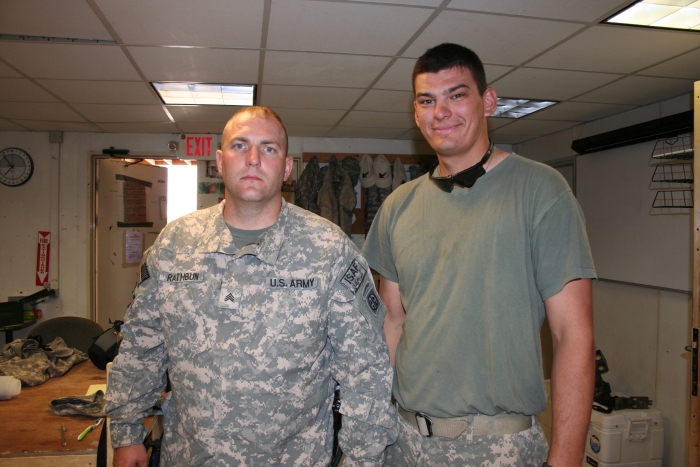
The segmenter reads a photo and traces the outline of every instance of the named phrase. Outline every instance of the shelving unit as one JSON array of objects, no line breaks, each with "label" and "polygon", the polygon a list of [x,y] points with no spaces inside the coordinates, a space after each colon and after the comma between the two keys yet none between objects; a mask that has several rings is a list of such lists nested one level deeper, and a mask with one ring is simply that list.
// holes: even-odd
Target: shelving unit
[{"label": "shelving unit", "polygon": [[652,183],[663,183],[664,185],[658,189],[652,205],[653,208],[693,208],[693,189],[688,189],[687,185],[694,185],[694,170],[692,161],[694,156],[693,140],[691,135],[683,135],[657,141],[651,156],[653,161],[660,161],[655,166]]}]

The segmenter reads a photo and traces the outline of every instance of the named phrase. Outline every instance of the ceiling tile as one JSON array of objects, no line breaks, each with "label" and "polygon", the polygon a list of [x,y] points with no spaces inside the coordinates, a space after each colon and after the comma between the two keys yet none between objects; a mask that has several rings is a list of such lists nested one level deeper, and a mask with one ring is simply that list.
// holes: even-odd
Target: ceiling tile
[{"label": "ceiling tile", "polygon": [[139,123],[125,122],[123,123],[99,123],[98,125],[106,131],[116,133],[179,133],[179,131],[174,123],[168,122],[159,122],[153,123],[143,122]]},{"label": "ceiling tile", "polygon": [[668,61],[644,70],[637,74],[643,75],[667,77],[686,78],[696,80],[700,80],[700,49],[698,49]]},{"label": "ceiling tile", "polygon": [[487,123],[488,131],[491,132],[497,129],[513,123],[517,120],[516,119],[506,118],[488,118]]},{"label": "ceiling tile", "polygon": [[126,105],[104,104],[73,104],[75,109],[91,121],[97,123],[103,122],[107,123],[126,122],[170,122],[161,105]]},{"label": "ceiling tile", "polygon": [[208,106],[186,105],[178,106],[170,105],[166,107],[171,115],[177,123],[184,122],[192,123],[197,122],[214,123],[219,124],[222,129],[225,124],[236,112],[242,108],[238,106]]},{"label": "ceiling tile", "polygon": [[527,65],[535,67],[618,73],[630,73],[694,48],[700,46],[700,34],[642,28],[601,25],[589,29],[532,61]]},{"label": "ceiling tile", "polygon": [[22,75],[16,72],[11,68],[0,61],[0,77],[5,78],[5,77],[10,78],[20,78],[23,76]]},{"label": "ceiling tile", "polygon": [[27,131],[30,129],[29,127],[21,126],[5,119],[1,118],[0,119],[0,131]]},{"label": "ceiling tile", "polygon": [[325,137],[328,133],[333,127],[326,125],[285,125],[289,136],[300,137]]},{"label": "ceiling tile", "polygon": [[17,120],[17,123],[28,127],[33,131],[55,131],[78,132],[98,132],[103,131],[97,126],[89,123],[54,121],[28,120]]},{"label": "ceiling tile", "polygon": [[[335,2],[323,2],[304,0],[273,0],[271,10],[267,44],[267,48],[289,50],[352,53],[370,53],[380,55],[395,55],[432,13],[432,9],[369,4],[359,4]],[[395,20],[400,17],[400,21]]]},{"label": "ceiling tile", "polygon": [[128,47],[129,51],[139,67],[149,81],[189,81],[209,83],[222,83],[255,84],[258,80],[258,72],[259,52],[241,50],[163,47]]},{"label": "ceiling tile", "polygon": [[[432,7],[437,7],[441,4],[443,0],[373,0],[372,3],[392,4],[401,5],[423,6]],[[367,2],[367,0],[347,0],[353,2],[363,3]]]},{"label": "ceiling tile", "polygon": [[452,0],[447,8],[513,15],[590,22],[608,16],[621,8],[621,0],[571,0],[567,1],[553,0],[524,1],[519,0]]},{"label": "ceiling tile", "polygon": [[37,80],[37,82],[67,102],[72,103],[117,104],[160,104],[160,102],[148,85],[142,82],[112,81],[55,80]]},{"label": "ceiling tile", "polygon": [[352,111],[348,115],[338,126],[343,126],[373,128],[390,128],[409,129],[415,127],[416,125],[413,113],[384,112]]},{"label": "ceiling tile", "polygon": [[401,135],[405,130],[393,128],[382,128],[376,127],[372,128],[364,127],[356,127],[340,126],[342,127],[337,127],[330,131],[328,135],[329,137],[340,138],[357,138],[380,139],[394,139]]},{"label": "ceiling tile", "polygon": [[356,106],[354,110],[365,110],[385,112],[408,112],[413,113],[414,109],[413,104],[413,93],[408,91],[374,90],[370,90]]},{"label": "ceiling tile", "polygon": [[9,42],[0,42],[0,57],[24,73],[33,78],[100,80],[139,80],[140,78],[136,71],[118,46],[55,43],[21,42]]},{"label": "ceiling tile", "polygon": [[335,125],[345,112],[344,110],[328,110],[306,109],[299,109],[279,108],[275,110],[286,125],[294,126],[295,125]]},{"label": "ceiling tile", "polygon": [[525,117],[530,120],[560,120],[584,122],[595,120],[627,111],[636,107],[628,105],[575,102],[574,102],[562,102],[541,110]]},{"label": "ceiling tile", "polygon": [[59,102],[59,100],[49,94],[38,86],[27,79],[5,78],[0,78],[0,102],[4,101],[25,102]]},{"label": "ceiling tile", "polygon": [[386,66],[389,62],[390,58],[380,57],[315,53],[268,51],[265,55],[264,84],[296,85],[311,85],[336,87],[367,87]]},{"label": "ceiling tile", "polygon": [[2,2],[0,18],[0,31],[5,34],[43,36],[69,38],[113,40],[111,36],[85,0],[22,0],[20,1],[6,1]]},{"label": "ceiling tile", "polygon": [[129,45],[177,45],[248,48],[260,48],[264,2],[257,0],[237,0],[233,3],[216,0],[197,0],[196,4],[188,0],[169,0],[165,4],[160,0],[95,0],[123,42]]},{"label": "ceiling tile", "polygon": [[568,99],[620,78],[622,75],[556,70],[549,70],[526,68],[520,68],[492,84],[500,97],[536,99],[560,101]]},{"label": "ceiling tile", "polygon": [[398,58],[374,86],[375,89],[401,90],[408,91],[412,91],[412,83],[411,79],[412,73],[416,60],[415,58]]},{"label": "ceiling tile", "polygon": [[2,102],[0,105],[0,117],[4,117],[12,119],[24,119],[31,120],[36,119],[54,121],[64,121],[85,122],[83,118],[66,105],[61,103],[52,103]]},{"label": "ceiling tile", "polygon": [[657,102],[693,91],[693,81],[689,80],[638,76],[630,76],[604,87],[578,97],[574,101],[625,104],[639,106]]},{"label": "ceiling tile", "polygon": [[526,120],[525,118],[516,120],[510,124],[501,128],[491,131],[490,135],[495,142],[512,144],[543,136],[570,128],[579,124],[579,122],[553,121],[537,120]]},{"label": "ceiling tile", "polygon": [[456,11],[443,11],[426,29],[407,50],[404,54],[405,57],[418,57],[428,49],[444,42],[452,42],[464,45],[474,50],[485,63],[504,65],[519,65],[564,39],[583,27],[579,24],[534,19],[471,13]]},{"label": "ceiling tile", "polygon": [[363,89],[320,87],[295,86],[263,85],[260,93],[262,97],[261,105],[278,108],[303,108],[326,109],[348,109],[355,103],[362,93]]},{"label": "ceiling tile", "polygon": [[224,126],[226,122],[178,122],[178,126],[182,129],[183,132],[193,134],[222,134]]}]

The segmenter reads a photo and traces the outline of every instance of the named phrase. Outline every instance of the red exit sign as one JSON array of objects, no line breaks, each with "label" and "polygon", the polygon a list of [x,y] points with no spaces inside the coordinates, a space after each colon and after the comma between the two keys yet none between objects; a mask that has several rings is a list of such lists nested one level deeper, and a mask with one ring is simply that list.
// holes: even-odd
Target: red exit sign
[{"label": "red exit sign", "polygon": [[215,158],[217,146],[217,140],[216,135],[206,134],[196,134],[192,135],[186,135],[184,143],[184,151],[183,158],[207,159],[211,159]]}]

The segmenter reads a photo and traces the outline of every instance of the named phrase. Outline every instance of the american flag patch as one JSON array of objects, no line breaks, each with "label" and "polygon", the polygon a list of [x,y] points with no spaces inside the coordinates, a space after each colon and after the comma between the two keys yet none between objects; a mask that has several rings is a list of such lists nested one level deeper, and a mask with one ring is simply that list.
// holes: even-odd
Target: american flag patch
[{"label": "american flag patch", "polygon": [[140,269],[140,279],[139,283],[143,282],[144,281],[150,277],[149,271],[146,262],[144,261],[141,266]]}]

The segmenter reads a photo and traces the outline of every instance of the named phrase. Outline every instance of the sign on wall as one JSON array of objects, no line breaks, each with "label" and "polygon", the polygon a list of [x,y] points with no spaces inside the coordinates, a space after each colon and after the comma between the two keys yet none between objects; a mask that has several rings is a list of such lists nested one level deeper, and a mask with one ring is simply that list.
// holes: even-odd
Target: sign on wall
[{"label": "sign on wall", "polygon": [[38,240],[37,258],[36,277],[36,286],[42,286],[48,282],[49,272],[50,246],[51,235],[50,232],[39,231]]},{"label": "sign on wall", "polygon": [[181,159],[211,160],[215,159],[218,141],[216,134],[189,134],[185,136],[184,143],[181,147],[178,156]]}]

